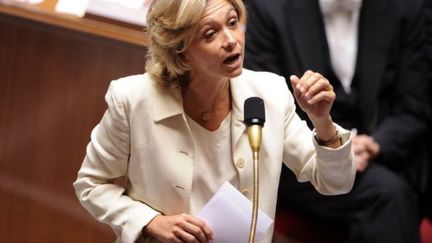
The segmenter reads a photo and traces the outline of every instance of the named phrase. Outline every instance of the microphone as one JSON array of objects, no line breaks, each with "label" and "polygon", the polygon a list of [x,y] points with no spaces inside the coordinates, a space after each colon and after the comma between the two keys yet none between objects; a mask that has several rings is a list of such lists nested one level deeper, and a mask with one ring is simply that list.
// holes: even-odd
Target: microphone
[{"label": "microphone", "polygon": [[258,97],[251,97],[245,100],[244,107],[244,123],[246,124],[249,143],[254,154],[259,152],[261,144],[262,136],[262,127],[264,126],[265,118],[265,112],[264,103],[262,99]]},{"label": "microphone", "polygon": [[251,97],[246,99],[244,105],[244,122],[247,127],[247,131],[249,142],[253,155],[253,200],[252,217],[250,229],[249,239],[249,243],[255,243],[256,224],[257,226],[258,209],[259,187],[259,166],[258,162],[259,158],[259,151],[261,146],[262,136],[262,127],[264,126],[265,118],[265,114],[264,103],[262,99],[258,97]]}]

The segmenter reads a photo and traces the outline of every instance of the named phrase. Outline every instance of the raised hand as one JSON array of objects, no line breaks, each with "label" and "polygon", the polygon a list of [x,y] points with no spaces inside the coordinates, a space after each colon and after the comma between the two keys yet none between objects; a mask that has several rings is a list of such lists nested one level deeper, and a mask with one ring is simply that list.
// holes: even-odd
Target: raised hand
[{"label": "raised hand", "polygon": [[296,98],[298,104],[303,111],[307,113],[309,117],[313,120],[327,119],[329,115],[331,108],[336,96],[331,85],[328,80],[319,73],[315,72],[309,70],[305,72],[301,79],[294,75],[291,76],[290,79],[294,93],[294,97]]}]

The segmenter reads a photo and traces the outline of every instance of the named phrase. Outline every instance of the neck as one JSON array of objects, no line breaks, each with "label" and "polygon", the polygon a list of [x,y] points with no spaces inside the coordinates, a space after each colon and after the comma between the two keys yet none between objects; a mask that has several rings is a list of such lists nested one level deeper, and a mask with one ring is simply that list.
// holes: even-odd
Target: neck
[{"label": "neck", "polygon": [[183,89],[182,93],[184,110],[190,117],[203,126],[212,130],[212,128],[218,128],[220,124],[230,112],[231,108],[231,97],[229,85],[229,81],[228,79],[224,81],[218,82],[217,81],[215,86],[210,86],[201,82],[196,85],[189,85]]}]

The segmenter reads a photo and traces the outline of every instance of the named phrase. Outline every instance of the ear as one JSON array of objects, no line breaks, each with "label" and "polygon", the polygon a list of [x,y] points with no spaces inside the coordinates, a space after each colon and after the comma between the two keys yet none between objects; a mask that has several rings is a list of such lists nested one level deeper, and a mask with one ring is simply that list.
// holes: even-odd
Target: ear
[{"label": "ear", "polygon": [[178,55],[181,61],[184,62],[184,63],[189,65],[190,63],[190,59],[188,58],[188,54],[185,52],[181,52],[183,53],[178,53]]},{"label": "ear", "polygon": [[189,69],[191,64],[190,59],[191,58],[189,58],[187,53],[183,52],[184,53],[177,53],[177,59],[180,63],[180,65],[187,69]]}]

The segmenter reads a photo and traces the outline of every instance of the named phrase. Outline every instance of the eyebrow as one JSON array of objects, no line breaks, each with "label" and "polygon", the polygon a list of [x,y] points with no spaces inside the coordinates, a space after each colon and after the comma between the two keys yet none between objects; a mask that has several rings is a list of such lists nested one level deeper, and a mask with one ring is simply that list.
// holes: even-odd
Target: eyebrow
[{"label": "eyebrow", "polygon": [[[214,22],[214,20],[210,18],[207,19],[203,22],[200,24],[200,28],[206,25],[212,23],[210,22]],[[237,13],[236,9],[233,7],[231,7],[227,12],[225,16],[226,19],[233,11],[236,13]]]}]

